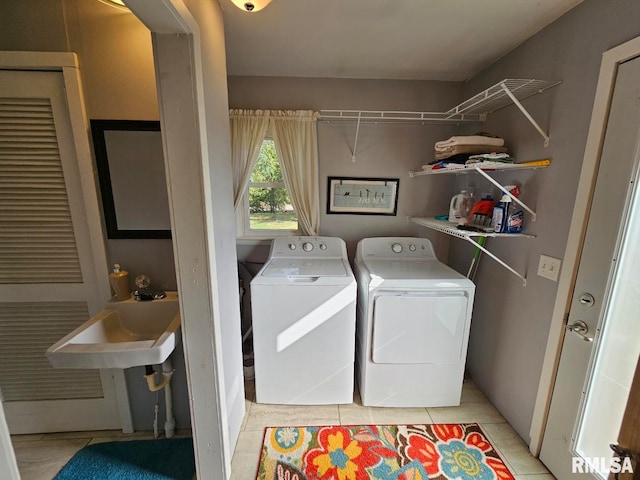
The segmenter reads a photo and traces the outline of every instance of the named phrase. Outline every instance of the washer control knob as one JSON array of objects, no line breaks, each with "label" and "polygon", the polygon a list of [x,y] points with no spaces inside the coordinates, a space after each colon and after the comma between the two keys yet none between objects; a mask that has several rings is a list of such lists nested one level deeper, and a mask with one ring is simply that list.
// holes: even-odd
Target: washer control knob
[{"label": "washer control knob", "polygon": [[396,253],[400,253],[404,250],[403,249],[402,245],[398,243],[394,243],[391,247],[392,251]]},{"label": "washer control knob", "polygon": [[408,245],[409,250],[413,252],[414,251],[416,251],[416,246],[413,244],[409,244],[409,247]]},{"label": "washer control knob", "polygon": [[327,248],[326,244],[322,243],[319,246],[320,249],[322,250],[326,250]]},{"label": "washer control knob", "polygon": [[308,242],[304,242],[302,246],[303,250],[307,252],[308,252],[312,251],[314,247],[312,243]]},{"label": "washer control knob", "polygon": [[290,243],[288,246],[290,250],[294,250],[296,249],[296,245],[294,243]]}]

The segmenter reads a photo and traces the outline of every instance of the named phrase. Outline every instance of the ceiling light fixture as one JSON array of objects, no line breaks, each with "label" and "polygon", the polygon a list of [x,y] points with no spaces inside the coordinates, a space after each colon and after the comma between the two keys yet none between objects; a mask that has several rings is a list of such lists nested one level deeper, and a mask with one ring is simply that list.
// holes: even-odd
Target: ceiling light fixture
[{"label": "ceiling light fixture", "polygon": [[271,3],[271,0],[231,0],[237,7],[244,11],[249,12],[257,12],[261,10]]}]

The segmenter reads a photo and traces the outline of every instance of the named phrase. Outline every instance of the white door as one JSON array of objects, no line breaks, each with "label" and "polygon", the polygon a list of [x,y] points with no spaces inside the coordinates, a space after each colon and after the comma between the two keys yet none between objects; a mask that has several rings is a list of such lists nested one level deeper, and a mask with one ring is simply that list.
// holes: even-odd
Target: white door
[{"label": "white door", "polygon": [[105,291],[106,265],[100,265],[98,259],[105,259],[104,247],[90,230],[85,205],[90,195],[96,196],[95,185],[82,184],[74,143],[67,94],[62,72],[25,71],[0,71],[0,387],[4,395],[4,406],[10,431],[17,433],[116,428],[121,426],[113,377],[116,373],[87,370],[53,369],[46,360],[45,350],[102,308],[109,295],[108,285]]},{"label": "white door", "polygon": [[637,320],[640,307],[640,242],[640,199],[638,167],[640,155],[640,58],[635,58],[619,65],[584,244],[567,322],[568,328],[565,336],[540,457],[554,475],[560,479],[576,478],[578,472],[586,478],[607,478],[612,454],[608,444],[616,443],[640,350],[640,324]]}]

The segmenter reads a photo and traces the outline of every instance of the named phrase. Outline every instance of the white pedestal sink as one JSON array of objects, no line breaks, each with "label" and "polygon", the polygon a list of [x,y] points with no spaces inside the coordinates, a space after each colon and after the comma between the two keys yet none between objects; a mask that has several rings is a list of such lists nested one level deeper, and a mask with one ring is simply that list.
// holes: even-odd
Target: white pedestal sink
[{"label": "white pedestal sink", "polygon": [[118,302],[112,301],[107,303],[106,308],[46,350],[46,355],[52,366],[58,368],[70,368],[123,369],[136,366],[162,364],[176,347],[180,337],[180,318],[177,292],[167,292],[166,298],[148,301],[137,301],[133,299]]}]

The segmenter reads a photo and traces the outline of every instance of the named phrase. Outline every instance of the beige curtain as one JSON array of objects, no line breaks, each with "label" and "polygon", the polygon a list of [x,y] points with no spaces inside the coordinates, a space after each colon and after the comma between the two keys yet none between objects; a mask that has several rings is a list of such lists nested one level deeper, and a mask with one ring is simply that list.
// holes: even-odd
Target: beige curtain
[{"label": "beige curtain", "polygon": [[251,173],[267,131],[269,123],[269,111],[230,109],[230,116],[233,182],[234,208],[238,208],[250,178]]},{"label": "beige curtain", "polygon": [[271,127],[276,149],[281,161],[284,183],[289,192],[294,208],[298,216],[298,222],[301,232],[306,235],[317,235],[319,230],[319,198],[318,175],[317,123],[318,113],[311,111],[291,111],[271,111]]}]

